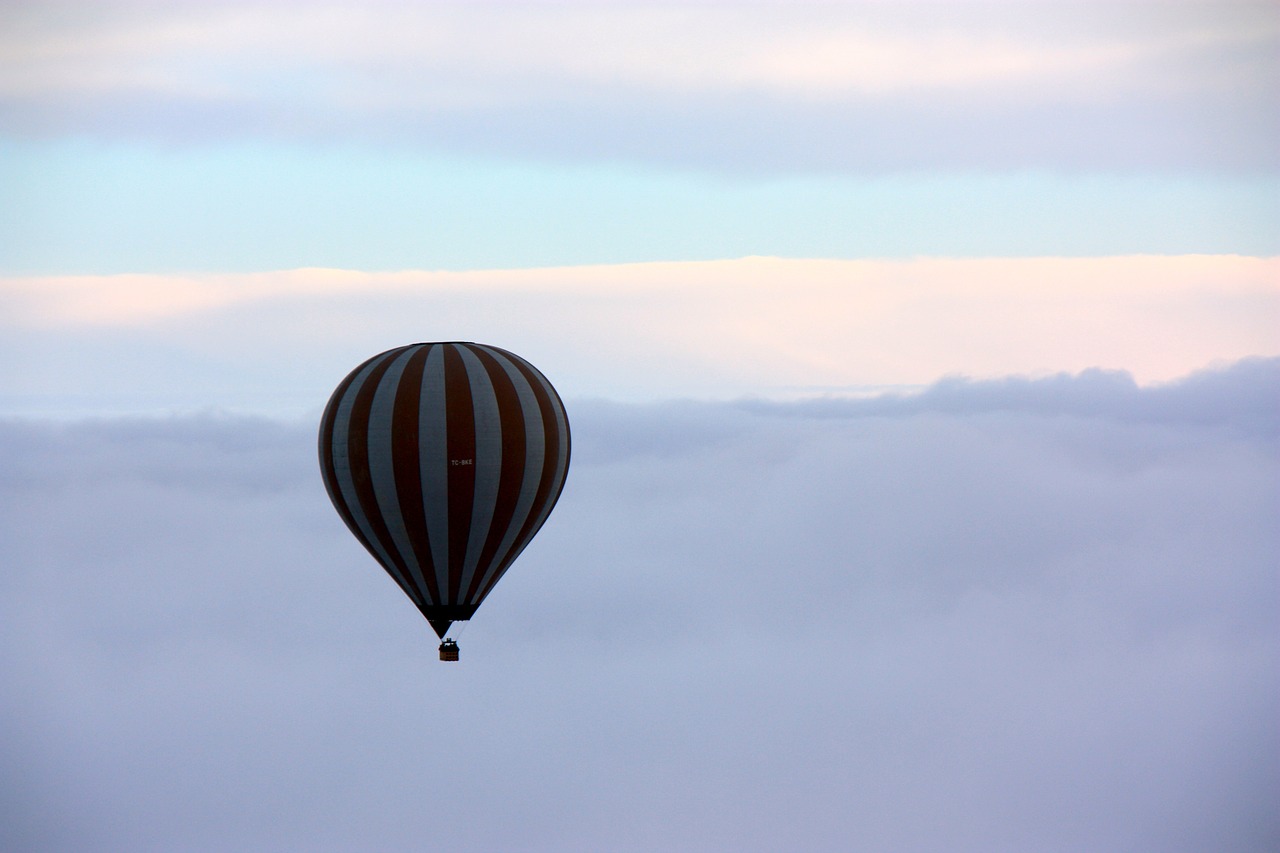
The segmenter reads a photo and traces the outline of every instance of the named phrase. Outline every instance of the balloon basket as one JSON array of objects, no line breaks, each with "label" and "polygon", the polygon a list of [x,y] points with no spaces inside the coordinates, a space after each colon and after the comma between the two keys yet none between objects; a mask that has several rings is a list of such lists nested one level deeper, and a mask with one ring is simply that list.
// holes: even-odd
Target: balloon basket
[{"label": "balloon basket", "polygon": [[459,660],[459,649],[456,642],[452,640],[444,640],[439,647],[439,659],[442,661],[448,661],[455,662]]}]

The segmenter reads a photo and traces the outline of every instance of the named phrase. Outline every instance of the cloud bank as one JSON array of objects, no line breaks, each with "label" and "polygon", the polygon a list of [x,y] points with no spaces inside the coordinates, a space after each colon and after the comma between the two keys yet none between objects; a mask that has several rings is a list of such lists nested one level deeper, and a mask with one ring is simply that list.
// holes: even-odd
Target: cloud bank
[{"label": "cloud bank", "polygon": [[1113,374],[936,385],[920,396],[824,404],[570,403],[577,445],[567,491],[548,525],[463,634],[460,666],[438,664],[427,625],[343,529],[315,474],[313,425],[215,417],[50,422],[9,420],[0,425],[0,668],[5,674],[0,841],[7,850],[73,849],[494,850],[1264,850],[1280,841],[1273,804],[1280,793],[1275,585],[1280,362],[1273,358],[1147,390]]}]

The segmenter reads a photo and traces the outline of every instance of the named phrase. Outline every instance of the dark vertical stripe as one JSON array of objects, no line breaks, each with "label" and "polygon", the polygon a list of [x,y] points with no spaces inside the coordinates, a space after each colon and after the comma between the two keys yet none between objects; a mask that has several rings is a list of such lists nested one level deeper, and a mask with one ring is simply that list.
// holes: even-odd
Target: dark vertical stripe
[{"label": "dark vertical stripe", "polygon": [[414,352],[414,348],[407,347],[398,351],[379,383],[373,396],[368,423],[368,457],[371,480],[380,514],[394,545],[399,564],[407,569],[406,578],[417,592],[417,600],[428,601],[427,588],[415,556],[413,546],[404,523],[402,507],[399,498],[394,467],[394,434],[393,427],[394,405],[404,369]]},{"label": "dark vertical stripe", "polygon": [[344,522],[365,548],[372,553],[373,549],[360,530],[343,496],[334,471],[333,444],[335,425],[339,405],[351,385],[368,364],[385,355],[381,354],[368,359],[347,375],[331,396],[322,416],[318,447],[322,479],[332,502]]},{"label": "dark vertical stripe", "polygon": [[448,495],[449,541],[448,574],[449,586],[446,604],[460,604],[459,589],[470,531],[474,499],[475,426],[470,384],[465,366],[454,344],[444,344],[444,353]]},{"label": "dark vertical stripe", "polygon": [[357,396],[373,371],[396,356],[402,350],[391,350],[373,358],[357,369],[354,380],[338,399],[333,419],[332,442],[329,447],[335,485],[350,514],[350,519],[357,537],[375,559],[395,580],[412,600],[417,601],[413,589],[406,584],[405,578],[401,576],[378,540],[360,505],[350,459],[348,437],[352,411]]},{"label": "dark vertical stripe", "polygon": [[332,396],[322,421],[320,454],[326,487],[338,513],[355,537],[381,565],[385,562],[378,552],[378,546],[370,539],[361,522],[366,518],[358,506],[352,506],[345,493],[338,471],[338,454],[342,455],[345,470],[350,472],[350,461],[347,455],[347,436],[349,425],[349,412],[343,416],[343,405],[349,394],[353,394],[360,389],[351,387],[376,361],[383,360],[388,364],[394,351],[388,351],[368,359],[349,374]]},{"label": "dark vertical stripe", "polygon": [[[396,578],[411,599],[421,606],[424,602],[408,579],[408,569],[401,559],[379,509],[369,469],[368,448],[368,432],[370,411],[374,395],[383,376],[395,358],[389,356],[373,370],[357,392],[348,427],[348,450],[353,479],[361,511],[391,564],[381,561],[385,569]],[[400,353],[405,348],[398,348],[391,353]]]},{"label": "dark vertical stripe", "polygon": [[477,567],[463,601],[467,603],[475,603],[475,596],[496,560],[502,555],[497,552],[511,523],[519,498],[526,460],[526,430],[522,408],[515,387],[503,366],[487,352],[474,348],[490,379],[497,402],[502,429],[501,440],[501,470],[497,494],[489,530]]},{"label": "dark vertical stripe", "polygon": [[533,507],[520,532],[509,556],[503,560],[504,565],[488,579],[475,603],[482,601],[544,523],[561,492],[568,468],[570,444],[568,421],[561,401],[549,382],[534,368],[518,356],[504,351],[529,382],[538,401],[546,444],[543,469]]},{"label": "dark vertical stripe", "polygon": [[448,464],[446,440],[447,426],[445,409],[444,356],[445,346],[431,343],[424,366],[420,396],[418,431],[423,506],[432,560],[436,573],[436,584],[441,597],[437,603],[445,605],[448,591],[448,500],[447,481]]},{"label": "dark vertical stripe", "polygon": [[471,398],[475,424],[474,495],[470,530],[459,590],[462,595],[469,589],[493,521],[493,513],[501,477],[502,451],[502,429],[501,414],[490,376],[471,344],[461,344],[456,348],[466,368],[471,387]]},{"label": "dark vertical stripe", "polygon": [[392,451],[397,493],[407,533],[413,548],[415,558],[425,582],[428,604],[438,604],[444,602],[437,583],[430,547],[430,538],[425,519],[420,461],[419,416],[423,368],[431,345],[419,345],[406,365],[397,390],[392,417],[393,444]]},{"label": "dark vertical stripe", "polygon": [[502,366],[515,389],[520,408],[520,417],[525,431],[525,458],[515,510],[500,543],[495,559],[481,585],[481,591],[489,584],[493,573],[510,563],[519,552],[516,548],[518,535],[525,522],[534,510],[535,500],[544,465],[546,440],[544,435],[539,402],[528,379],[518,368],[510,354],[493,347],[484,347],[486,351]]},{"label": "dark vertical stripe", "polygon": [[547,509],[547,514],[551,511],[560,498],[566,481],[572,453],[572,441],[567,412],[560,397],[552,385],[544,379],[548,395],[553,405],[557,420],[557,432],[561,440],[558,446],[559,458],[556,464],[555,482]]}]

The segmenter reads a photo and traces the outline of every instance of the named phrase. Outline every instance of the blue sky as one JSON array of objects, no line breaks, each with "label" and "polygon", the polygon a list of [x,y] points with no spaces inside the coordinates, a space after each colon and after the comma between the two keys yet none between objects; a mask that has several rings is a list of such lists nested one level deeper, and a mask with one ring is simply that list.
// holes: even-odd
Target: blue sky
[{"label": "blue sky", "polygon": [[[0,658],[0,846],[7,850],[600,851],[1270,850],[1280,848],[1280,672],[1276,569],[1280,561],[1280,16],[1274,3],[1192,2],[788,3],[0,2]],[[428,340],[480,340],[518,352],[548,375],[566,401],[576,448],[564,495],[545,527],[466,629],[460,666],[438,664],[432,632],[331,511],[315,465],[315,424],[332,388],[356,363],[393,346]]]},{"label": "blue sky", "polygon": [[1187,253],[1273,255],[1280,246],[1280,183],[1269,175],[1125,172],[1076,173],[1047,170],[741,175],[646,163],[547,162],[503,156],[490,158],[354,144],[291,146],[278,141],[234,141],[220,146],[82,140],[8,143],[2,180],[13,189],[3,207],[7,273],[37,274],[272,270],[311,266],[364,269],[487,269],[732,258],[755,254],[805,258],[1067,256]]}]

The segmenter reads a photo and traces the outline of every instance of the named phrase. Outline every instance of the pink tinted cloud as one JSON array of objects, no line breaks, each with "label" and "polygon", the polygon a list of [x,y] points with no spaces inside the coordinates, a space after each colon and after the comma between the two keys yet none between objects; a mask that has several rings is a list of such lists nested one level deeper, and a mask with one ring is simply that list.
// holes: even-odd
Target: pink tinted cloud
[{"label": "pink tinted cloud", "polygon": [[860,386],[928,383],[944,375],[996,376],[1107,368],[1128,370],[1142,383],[1167,381],[1210,364],[1280,354],[1280,259],[1233,256],[1135,256],[1098,258],[930,259],[899,261],[794,260],[758,257],[724,261],[461,272],[406,271],[390,273],[308,269],[240,275],[10,278],[0,281],[4,328],[66,342],[117,338],[132,351],[176,347],[196,358],[217,361],[307,353],[309,363],[334,365],[412,340],[486,340],[529,353],[567,383],[566,393],[629,397],[771,395]]}]

